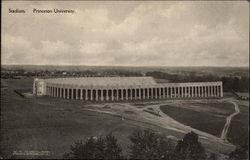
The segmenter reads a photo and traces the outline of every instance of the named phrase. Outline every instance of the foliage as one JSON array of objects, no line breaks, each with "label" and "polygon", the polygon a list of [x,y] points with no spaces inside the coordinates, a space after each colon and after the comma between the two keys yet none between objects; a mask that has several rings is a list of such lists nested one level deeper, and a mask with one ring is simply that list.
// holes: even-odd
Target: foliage
[{"label": "foliage", "polygon": [[202,146],[200,142],[198,142],[198,136],[196,133],[192,132],[188,133],[187,133],[182,140],[179,140],[177,146],[175,147],[174,156],[174,160],[180,160],[178,159],[187,160],[204,160],[206,159],[206,155],[205,150]]},{"label": "foliage", "polygon": [[184,75],[178,74],[174,74],[166,73],[158,71],[155,71],[151,72],[147,72],[146,74],[147,76],[151,76],[155,78],[166,79],[173,83],[182,82],[201,82],[218,81],[222,81],[223,83],[223,90],[226,91],[233,91],[231,90],[238,92],[248,92],[249,90],[249,78],[245,76],[241,76],[239,77],[235,76],[227,77],[218,77],[217,75],[213,75],[211,74],[199,76],[192,72],[190,74]]},{"label": "foliage", "polygon": [[65,157],[63,158],[82,159],[121,159],[122,157],[122,150],[120,146],[118,145],[117,140],[112,134],[108,134],[104,139],[100,137],[98,138],[94,137],[90,137],[84,144],[82,141],[74,142],[76,143],[72,146],[71,147],[71,151],[63,156]]},{"label": "foliage", "polygon": [[143,131],[141,130],[135,130],[129,138],[132,143],[129,147],[130,149],[130,158],[133,159],[166,159],[166,160],[171,158],[171,155],[174,147],[173,146],[168,139],[151,131],[151,130],[148,129]]},{"label": "foliage", "polygon": [[230,153],[229,158],[231,160],[248,160],[249,154],[248,150],[249,146],[247,141],[245,141],[245,142],[242,146],[238,146],[235,150],[236,151],[233,151]]}]

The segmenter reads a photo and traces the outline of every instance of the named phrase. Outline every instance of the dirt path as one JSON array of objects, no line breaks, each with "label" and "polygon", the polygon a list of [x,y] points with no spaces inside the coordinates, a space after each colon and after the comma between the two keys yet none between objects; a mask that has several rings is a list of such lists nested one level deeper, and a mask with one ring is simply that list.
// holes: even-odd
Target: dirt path
[{"label": "dirt path", "polygon": [[226,142],[227,140],[227,136],[226,138],[228,131],[229,127],[231,123],[231,119],[239,113],[240,113],[240,111],[237,103],[233,101],[230,101],[230,103],[234,104],[235,110],[235,112],[230,115],[226,118],[226,122],[222,131],[221,135],[221,139],[225,140]]}]

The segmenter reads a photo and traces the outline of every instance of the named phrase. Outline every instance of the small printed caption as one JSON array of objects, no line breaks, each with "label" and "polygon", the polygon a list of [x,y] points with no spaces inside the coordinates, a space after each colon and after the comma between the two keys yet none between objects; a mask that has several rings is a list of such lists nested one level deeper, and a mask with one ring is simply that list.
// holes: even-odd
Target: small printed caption
[{"label": "small printed caption", "polygon": [[[29,12],[31,11],[32,13],[37,14],[74,14],[75,12],[75,10],[69,9],[55,9],[57,8],[51,9],[40,9],[34,8],[31,10],[29,10]],[[23,14],[21,13],[26,13],[27,11],[28,10],[20,9],[16,9],[18,8],[12,9],[14,8],[9,8],[9,13],[13,13],[14,14],[19,13]]]}]

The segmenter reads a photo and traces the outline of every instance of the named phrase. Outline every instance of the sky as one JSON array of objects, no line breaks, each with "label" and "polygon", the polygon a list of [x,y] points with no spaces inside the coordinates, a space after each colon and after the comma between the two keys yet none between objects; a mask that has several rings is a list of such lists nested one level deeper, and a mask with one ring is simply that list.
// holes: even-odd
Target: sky
[{"label": "sky", "polygon": [[[55,2],[51,1],[42,1],[38,2],[30,1],[2,1],[1,56],[1,64],[40,65],[65,65],[138,66],[238,66],[249,66],[249,2],[245,1],[136,1],[108,1],[104,2],[100,1],[59,1]],[[63,9],[74,10],[74,13],[33,13],[33,8],[42,10],[57,9]],[[9,8],[14,9],[25,10],[25,13],[9,13]]]}]

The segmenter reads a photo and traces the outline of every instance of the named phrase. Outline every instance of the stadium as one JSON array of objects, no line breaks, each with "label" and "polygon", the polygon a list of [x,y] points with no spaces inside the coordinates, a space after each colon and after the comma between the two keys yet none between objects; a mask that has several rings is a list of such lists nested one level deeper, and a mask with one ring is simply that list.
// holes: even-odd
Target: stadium
[{"label": "stadium", "polygon": [[81,77],[77,78],[55,78],[41,79],[35,78],[33,86],[33,94],[37,96],[46,96],[58,98],[69,99],[81,100],[88,101],[119,101],[134,100],[157,99],[171,99],[194,98],[219,98],[223,97],[223,90],[221,81],[213,82],[198,82],[176,83],[157,83],[153,77]]}]

